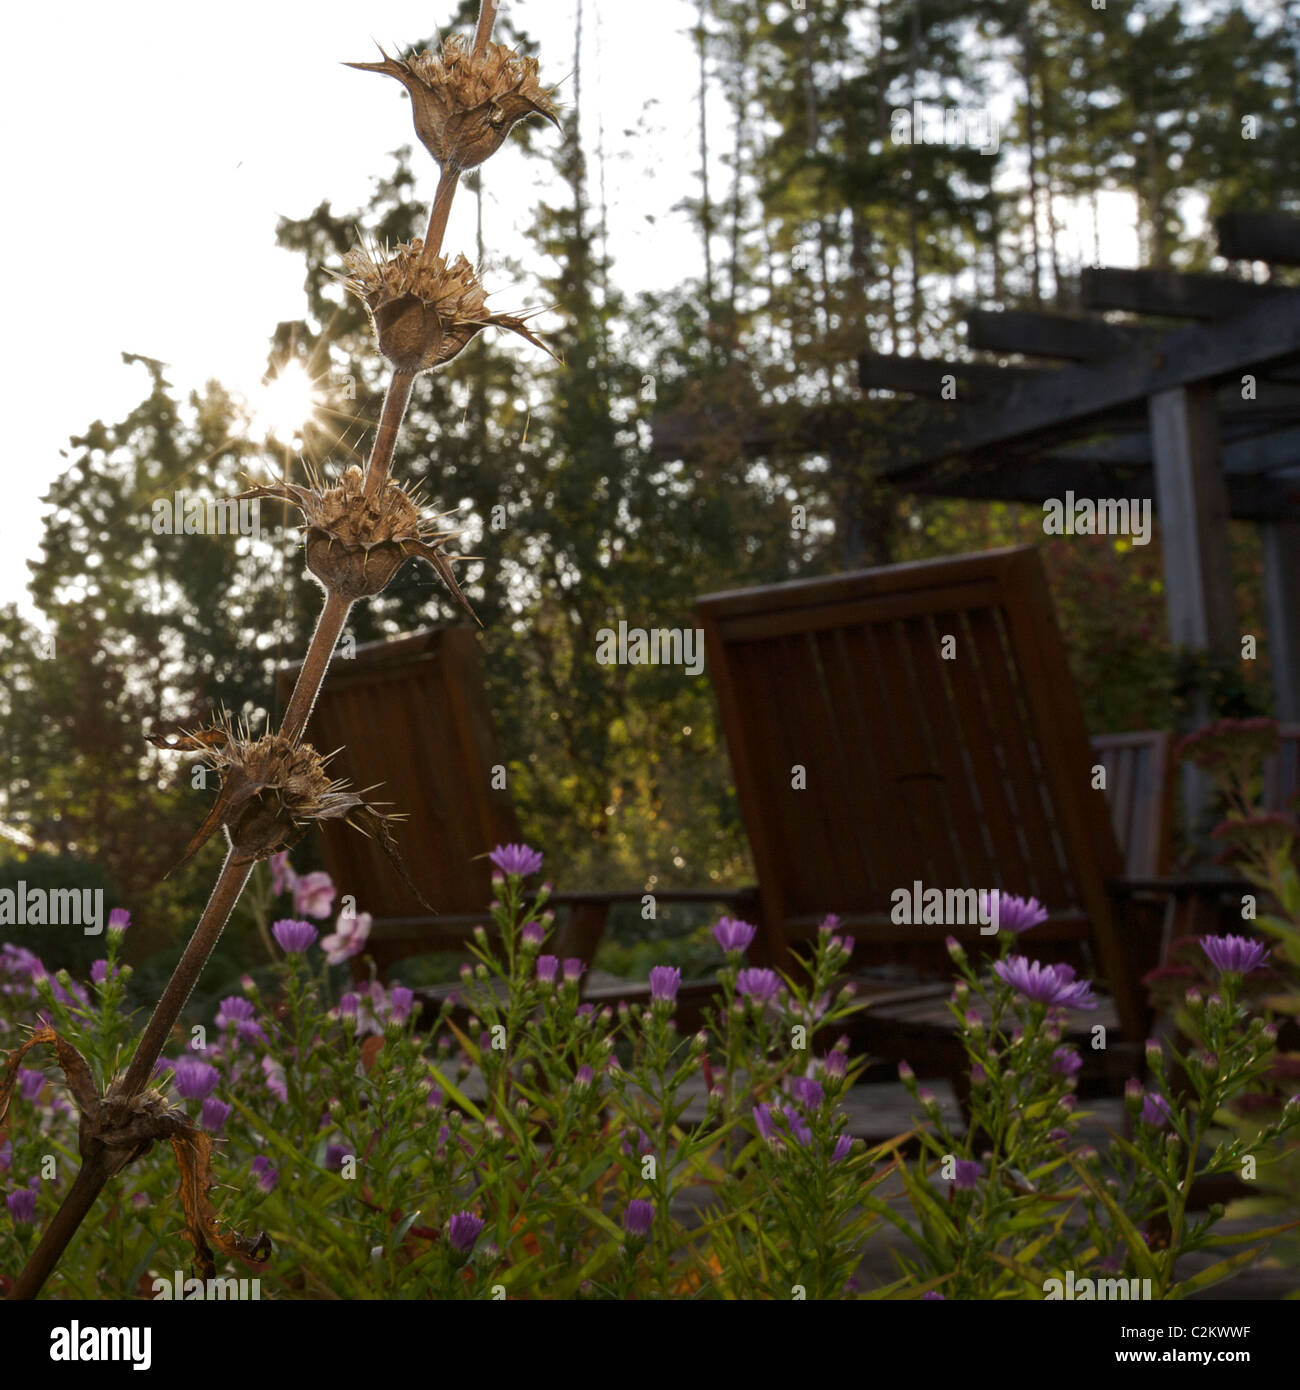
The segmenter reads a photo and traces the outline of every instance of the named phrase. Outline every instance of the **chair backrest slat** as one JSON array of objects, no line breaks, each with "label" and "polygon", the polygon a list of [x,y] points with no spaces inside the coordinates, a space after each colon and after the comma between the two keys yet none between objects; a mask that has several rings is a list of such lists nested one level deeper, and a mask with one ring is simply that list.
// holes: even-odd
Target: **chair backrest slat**
[{"label": "chair backrest slat", "polygon": [[1266,809],[1275,812],[1286,812],[1288,801],[1300,791],[1300,725],[1279,725],[1279,752],[1265,761],[1261,801]]},{"label": "chair backrest slat", "polygon": [[1168,873],[1172,856],[1172,825],[1175,789],[1171,734],[1161,731],[1140,732],[1095,736],[1091,741],[1096,760],[1105,770],[1105,796],[1109,806],[1116,837],[1125,858],[1125,876],[1132,878],[1155,878]]}]

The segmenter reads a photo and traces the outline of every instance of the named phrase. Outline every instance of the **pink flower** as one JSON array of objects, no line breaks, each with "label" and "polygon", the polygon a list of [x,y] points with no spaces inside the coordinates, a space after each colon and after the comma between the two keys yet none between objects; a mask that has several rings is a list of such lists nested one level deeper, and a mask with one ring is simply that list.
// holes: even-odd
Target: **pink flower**
[{"label": "pink flower", "polygon": [[366,944],[372,925],[372,916],[368,913],[354,914],[341,914],[336,922],[334,933],[323,938],[320,943],[321,948],[326,951],[327,960],[330,965],[340,964],[359,954]]},{"label": "pink flower", "polygon": [[297,879],[293,886],[295,911],[302,915],[323,919],[329,916],[337,892],[329,875],[323,872],[314,872]]},{"label": "pink flower", "polygon": [[283,1103],[288,1103],[287,1083],[283,1066],[277,1062],[269,1055],[265,1055],[261,1060],[261,1064],[265,1077],[266,1088]]},{"label": "pink flower", "polygon": [[298,881],[298,876],[290,865],[288,851],[283,851],[272,856],[269,860],[272,890],[277,896],[293,889]]}]

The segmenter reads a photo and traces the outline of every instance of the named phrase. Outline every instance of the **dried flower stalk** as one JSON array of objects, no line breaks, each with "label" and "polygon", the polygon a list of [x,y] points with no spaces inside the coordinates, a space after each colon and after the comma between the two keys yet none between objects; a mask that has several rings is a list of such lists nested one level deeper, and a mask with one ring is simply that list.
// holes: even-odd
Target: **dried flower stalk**
[{"label": "dried flower stalk", "polygon": [[222,782],[216,802],[185,853],[186,860],[222,826],[230,846],[211,896],[126,1068],[100,1096],[84,1058],[52,1030],[41,1030],[10,1056],[0,1079],[0,1119],[5,1111],[20,1057],[37,1042],[53,1043],[81,1116],[81,1167],[67,1196],[11,1289],[10,1299],[34,1299],[110,1177],[162,1138],[171,1141],[177,1154],[188,1236],[205,1273],[213,1264],[210,1246],[257,1261],[269,1256],[269,1241],[223,1233],[209,1201],[209,1142],[148,1085],[161,1052],[257,861],[296,842],[315,820],[343,818],[376,836],[412,889],[387,827],[392,819],[328,776],[325,759],[301,738],[353,603],[381,592],[410,556],[430,563],[462,608],[474,616],[453,575],[445,543],[455,535],[422,514],[418,497],[388,476],[415,376],[446,364],[485,326],[505,328],[544,348],[522,318],[486,313],[484,288],[463,255],[449,262],[439,252],[460,171],[480,164],[498,150],[515,123],[533,114],[556,122],[555,107],[537,80],[537,64],[490,40],[499,0],[482,0],[473,44],[451,36],[434,52],[352,66],[397,77],[411,94],[417,132],[441,167],[426,235],[382,257],[364,246],[348,254],[341,279],[366,303],[378,344],[393,369],[366,471],[350,466],[334,484],[312,476],[307,487],[281,482],[244,493],[290,500],[303,514],[307,566],[325,591],[322,610],[278,732],[254,739],[225,720],[170,740],[154,736],[156,746],[210,755]]}]

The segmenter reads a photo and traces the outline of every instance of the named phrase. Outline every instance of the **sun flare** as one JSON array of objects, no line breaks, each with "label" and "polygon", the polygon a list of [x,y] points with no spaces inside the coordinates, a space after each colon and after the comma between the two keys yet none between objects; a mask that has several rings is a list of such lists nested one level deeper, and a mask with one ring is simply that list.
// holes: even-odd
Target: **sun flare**
[{"label": "sun flare", "polygon": [[302,435],[305,427],[314,417],[319,406],[315,383],[302,366],[294,361],[284,365],[276,375],[268,378],[251,393],[248,399],[250,434],[255,439],[266,441],[274,438],[282,443],[289,443]]}]

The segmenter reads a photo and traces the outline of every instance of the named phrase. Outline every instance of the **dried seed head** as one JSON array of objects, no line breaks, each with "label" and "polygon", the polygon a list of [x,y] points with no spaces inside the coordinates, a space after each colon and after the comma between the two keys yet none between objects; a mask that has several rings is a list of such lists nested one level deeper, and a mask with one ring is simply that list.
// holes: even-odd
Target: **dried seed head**
[{"label": "dried seed head", "polygon": [[187,847],[178,867],[187,861],[222,825],[239,860],[256,861],[295,845],[315,821],[341,819],[375,838],[419,901],[425,901],[404,867],[391,835],[390,823],[395,817],[381,813],[359,795],[347,790],[347,783],[329,778],[325,759],[313,747],[274,733],[254,740],[246,729],[235,729],[227,715],[202,729],[170,738],[150,733],[147,740],[161,749],[207,753],[222,784],[212,810]]},{"label": "dried seed head", "polygon": [[185,863],[222,824],[241,859],[258,860],[296,844],[315,820],[343,817],[363,802],[329,777],[320,755],[309,744],[296,744],[277,734],[255,739],[235,730],[227,717],[206,728],[170,739],[151,734],[148,741],[163,749],[206,752],[221,780],[220,792],[210,814],[189,845],[181,862]]},{"label": "dried seed head", "polygon": [[253,488],[239,497],[270,497],[291,502],[303,512],[308,567],[327,590],[350,602],[382,592],[408,557],[417,556],[429,562],[467,613],[477,621],[455,578],[450,561],[465,557],[448,555],[443,548],[458,533],[436,528],[438,518],[424,519],[417,497],[389,478],[372,496],[365,495],[363,474],[358,466],[350,465],[332,486],[315,476],[308,488],[284,482]]},{"label": "dried seed head", "polygon": [[441,366],[455,357],[483,327],[507,328],[549,352],[544,343],[529,330],[523,318],[486,312],[486,293],[467,259],[462,254],[449,264],[443,256],[425,258],[423,239],[417,238],[410,243],[399,244],[391,255],[380,258],[377,248],[362,246],[344,256],[345,275],[337,277],[366,303],[380,351],[397,370],[419,374]]},{"label": "dried seed head", "polygon": [[506,45],[490,42],[475,56],[468,40],[455,34],[444,40],[435,54],[426,50],[405,60],[383,54],[383,62],[346,64],[359,70],[378,72],[398,79],[410,93],[416,134],[445,171],[472,169],[494,154],[518,120],[539,114],[558,126],[555,106],[538,81],[538,64],[534,58],[522,58]]}]

